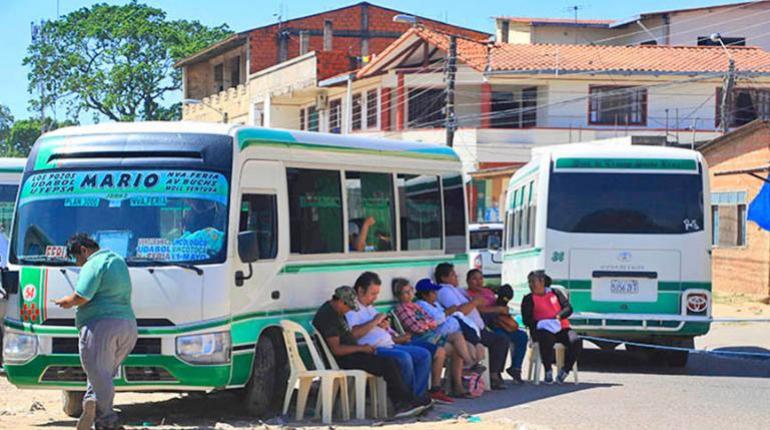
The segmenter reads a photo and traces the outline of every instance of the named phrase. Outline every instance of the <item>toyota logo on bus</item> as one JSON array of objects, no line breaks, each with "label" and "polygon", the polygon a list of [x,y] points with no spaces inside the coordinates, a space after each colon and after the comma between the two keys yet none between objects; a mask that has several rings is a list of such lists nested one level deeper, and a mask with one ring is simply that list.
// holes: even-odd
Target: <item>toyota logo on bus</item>
[{"label": "toyota logo on bus", "polygon": [[701,313],[705,312],[708,306],[708,300],[706,294],[690,294],[687,298],[687,307],[688,311],[695,313]]},{"label": "toyota logo on bus", "polygon": [[619,253],[617,257],[618,261],[623,262],[627,262],[631,261],[632,257],[631,253],[627,251],[624,251]]}]

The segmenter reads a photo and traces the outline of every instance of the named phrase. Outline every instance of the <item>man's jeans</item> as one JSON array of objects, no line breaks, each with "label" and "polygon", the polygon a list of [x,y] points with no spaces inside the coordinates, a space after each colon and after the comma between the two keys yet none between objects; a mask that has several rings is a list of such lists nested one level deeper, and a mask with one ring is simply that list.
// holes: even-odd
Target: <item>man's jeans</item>
[{"label": "man's jeans", "polygon": [[84,400],[95,399],[97,404],[96,422],[101,425],[112,426],[117,423],[118,418],[113,409],[114,391],[113,378],[120,365],[134,347],[137,339],[137,326],[135,320],[107,318],[87,322],[80,328],[79,337],[79,353],[82,366],[87,376],[87,387]]},{"label": "man's jeans", "polygon": [[397,360],[402,376],[404,382],[407,386],[411,387],[414,394],[417,398],[421,398],[426,394],[432,362],[432,357],[430,351],[422,347],[409,345],[396,345],[392,347],[379,347],[375,350],[377,355],[385,357],[392,357]]}]

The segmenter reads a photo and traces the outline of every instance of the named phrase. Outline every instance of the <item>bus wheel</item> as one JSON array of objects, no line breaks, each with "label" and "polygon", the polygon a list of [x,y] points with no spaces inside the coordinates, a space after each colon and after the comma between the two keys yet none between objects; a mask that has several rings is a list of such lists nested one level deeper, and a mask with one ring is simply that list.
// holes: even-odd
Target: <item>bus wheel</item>
[{"label": "bus wheel", "polygon": [[279,330],[272,330],[262,335],[257,343],[251,377],[246,386],[243,394],[244,408],[251,415],[262,417],[271,416],[280,412],[288,380],[288,360],[282,338]]},{"label": "bus wheel", "polygon": [[62,391],[62,400],[63,412],[68,416],[74,418],[80,417],[82,413],[82,405],[83,399],[85,392],[81,391]]}]

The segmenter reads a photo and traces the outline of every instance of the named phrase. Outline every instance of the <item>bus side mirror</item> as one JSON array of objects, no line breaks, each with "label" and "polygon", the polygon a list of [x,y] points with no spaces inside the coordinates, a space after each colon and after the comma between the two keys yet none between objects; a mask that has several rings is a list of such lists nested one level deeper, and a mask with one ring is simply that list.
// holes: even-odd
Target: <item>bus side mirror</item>
[{"label": "bus side mirror", "polygon": [[253,276],[252,263],[257,261],[259,257],[259,250],[257,233],[253,231],[245,231],[238,234],[238,253],[241,260],[242,261],[249,264],[249,271],[248,275],[244,275],[242,271],[236,271],[235,276],[235,283],[238,287],[243,286],[244,281],[249,279]]},{"label": "bus side mirror", "polygon": [[19,271],[11,271],[4,267],[0,273],[0,281],[1,291],[2,299],[6,299],[12,294],[18,293],[19,285]]},{"label": "bus side mirror", "polygon": [[256,232],[252,231],[246,231],[238,233],[238,251],[240,259],[245,263],[252,263],[257,261],[259,257],[258,237]]}]

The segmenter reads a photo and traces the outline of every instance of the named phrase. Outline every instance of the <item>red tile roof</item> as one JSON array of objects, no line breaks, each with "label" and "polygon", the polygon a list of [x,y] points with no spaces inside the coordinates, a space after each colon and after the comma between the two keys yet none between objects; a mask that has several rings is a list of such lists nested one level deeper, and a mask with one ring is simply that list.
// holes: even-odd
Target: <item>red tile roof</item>
[{"label": "red tile roof", "polygon": [[[557,70],[564,73],[575,72],[659,73],[692,74],[725,72],[728,60],[723,48],[699,46],[629,46],[530,44],[494,44],[458,37],[458,60],[480,72],[510,72],[553,73]],[[385,50],[373,61],[359,71],[359,78],[374,73],[387,66],[385,56],[392,55],[422,39],[446,52],[449,46],[449,34],[418,27],[410,30]],[[732,47],[728,48],[738,70],[770,74],[770,53],[757,47]]]}]

